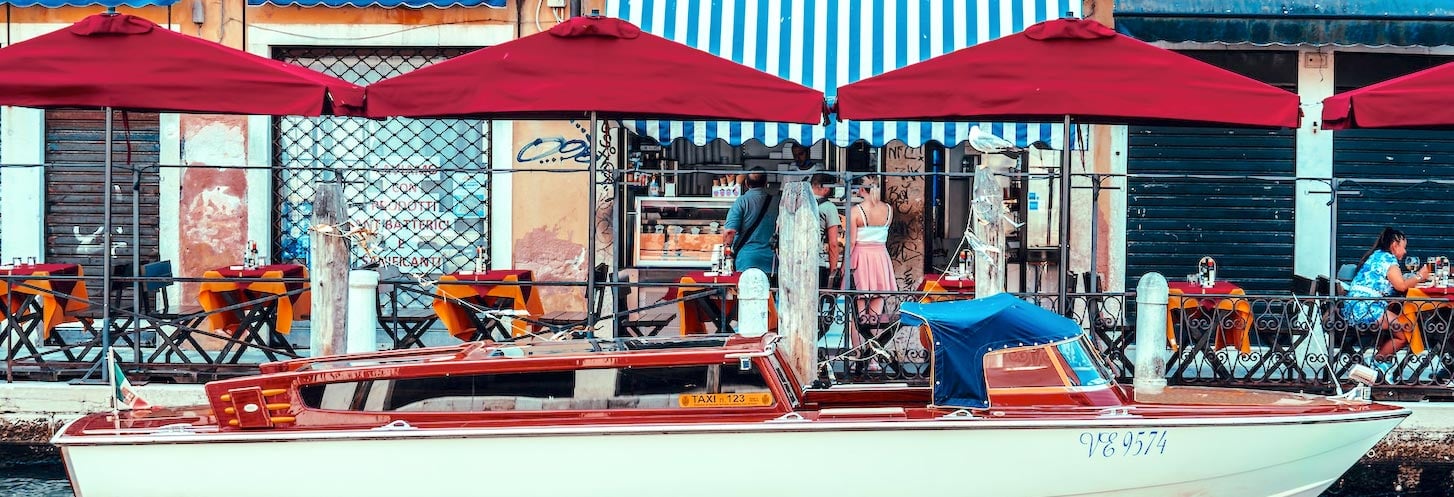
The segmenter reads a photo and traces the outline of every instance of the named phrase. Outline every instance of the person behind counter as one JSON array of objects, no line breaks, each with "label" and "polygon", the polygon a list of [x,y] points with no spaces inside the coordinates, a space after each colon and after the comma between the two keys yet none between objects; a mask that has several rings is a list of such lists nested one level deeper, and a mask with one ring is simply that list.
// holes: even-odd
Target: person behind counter
[{"label": "person behind counter", "polygon": [[731,248],[736,271],[744,271],[749,268],[757,268],[773,279],[775,275],[776,248],[772,243],[776,230],[778,214],[778,203],[774,195],[766,191],[767,179],[765,168],[754,166],[744,178],[743,184],[747,191],[737,198],[729,210],[723,233],[723,245]]}]

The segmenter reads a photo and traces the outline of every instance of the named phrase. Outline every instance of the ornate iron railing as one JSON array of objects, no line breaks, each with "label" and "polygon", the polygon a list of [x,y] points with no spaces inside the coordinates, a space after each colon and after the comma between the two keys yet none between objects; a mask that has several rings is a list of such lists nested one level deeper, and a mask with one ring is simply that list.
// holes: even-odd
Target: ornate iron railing
[{"label": "ornate iron railing", "polygon": [[[1329,393],[1355,363],[1379,367],[1385,385],[1374,391],[1395,398],[1449,397],[1454,390],[1445,387],[1454,358],[1449,349],[1454,321],[1454,301],[1439,299],[1369,299],[1280,295],[1199,295],[1193,298],[1172,296],[1168,312],[1152,332],[1166,334],[1169,346],[1162,352],[1171,384],[1268,388]],[[157,379],[186,382],[250,373],[259,362],[306,354],[307,335],[295,329],[288,342],[244,340],[217,329],[206,314],[114,306],[112,331],[106,334],[129,370]],[[927,385],[931,360],[919,337],[919,330],[899,325],[897,309],[903,301],[963,297],[919,292],[874,293],[826,290],[819,295],[819,382],[902,382]],[[9,288],[24,288],[37,297],[1,302],[0,345],[4,347],[7,377],[49,380],[76,378],[94,371],[102,349],[101,319],[95,313],[81,318],[78,325],[62,325],[48,334],[42,332],[43,316],[39,294],[101,307],[100,298],[62,293],[14,277],[4,279]],[[1071,293],[1068,317],[1081,325],[1122,382],[1132,379],[1135,361],[1135,295],[1124,293]],[[455,343],[431,315],[404,303],[433,298],[412,280],[389,281],[404,291],[383,292],[379,310],[381,347]],[[634,315],[675,311],[678,302],[723,297],[724,287],[620,310],[606,316],[629,322]],[[1347,319],[1355,305],[1388,313],[1388,318],[1365,321]],[[1023,298],[1049,309],[1056,306],[1053,294],[1018,294]],[[557,335],[572,324],[531,323]],[[613,285],[637,291],[652,284],[622,283]],[[537,285],[576,285],[580,283],[533,282]],[[220,353],[225,346],[232,353],[223,359]],[[135,278],[146,283],[163,279]],[[184,277],[164,281],[191,281]]]}]

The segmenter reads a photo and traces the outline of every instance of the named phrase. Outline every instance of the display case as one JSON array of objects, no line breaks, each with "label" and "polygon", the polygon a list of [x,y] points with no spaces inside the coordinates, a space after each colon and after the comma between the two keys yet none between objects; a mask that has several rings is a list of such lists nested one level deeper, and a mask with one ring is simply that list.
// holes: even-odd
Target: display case
[{"label": "display case", "polygon": [[638,197],[635,204],[634,251],[634,262],[637,267],[684,268],[710,268],[715,246],[722,243],[722,232],[725,228],[726,216],[735,198],[691,197]]}]

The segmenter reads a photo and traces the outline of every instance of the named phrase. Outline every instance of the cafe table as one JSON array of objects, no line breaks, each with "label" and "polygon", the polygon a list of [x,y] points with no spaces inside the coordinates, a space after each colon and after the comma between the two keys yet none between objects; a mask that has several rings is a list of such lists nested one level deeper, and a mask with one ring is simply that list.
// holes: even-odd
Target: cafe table
[{"label": "cafe table", "polygon": [[[736,286],[742,273],[720,273],[701,271],[690,271],[680,276],[677,286],[671,287],[664,298],[670,300],[686,297],[696,293],[713,291],[713,287],[720,288],[725,285],[725,299],[720,297],[699,297],[678,302],[678,312],[680,317],[681,335],[706,334],[706,324],[710,322],[718,323],[718,332],[731,332],[730,324],[726,324],[736,307],[737,290]],[[777,317],[774,299],[770,291],[768,301],[768,330],[775,330],[777,326]]]},{"label": "cafe table", "polygon": [[505,332],[500,320],[483,318],[463,303],[467,303],[493,310],[509,309],[532,317],[543,316],[543,311],[537,290],[531,285],[533,274],[530,270],[504,269],[506,270],[464,271],[441,276],[436,287],[433,309],[450,334],[464,341],[478,340],[491,336],[493,332],[514,337],[530,334],[533,325],[525,319],[511,319],[509,332]]},{"label": "cafe table", "polygon": [[[1189,282],[1168,282],[1168,302],[1167,333],[1169,345],[1175,350],[1178,346],[1174,326],[1173,310],[1181,310],[1184,316],[1193,314],[1205,316],[1214,330],[1214,351],[1230,345],[1245,354],[1250,352],[1249,334],[1252,321],[1250,306],[1246,299],[1237,297],[1245,295],[1245,291],[1237,285],[1224,281],[1220,281],[1209,287]],[[1224,315],[1231,319],[1220,319]]]},{"label": "cafe table", "polygon": [[[11,358],[23,348],[38,357],[41,353],[29,337],[38,331],[43,344],[49,338],[57,326],[63,323],[76,321],[75,313],[89,308],[88,297],[85,281],[78,279],[57,280],[52,277],[78,278],[84,276],[82,268],[76,264],[41,264],[0,265],[0,304],[5,307],[0,318],[6,320],[4,331],[16,341],[8,352]],[[25,310],[39,308],[39,314]]]},{"label": "cafe table", "polygon": [[[211,328],[237,339],[226,344],[217,359],[223,362],[237,362],[248,344],[257,345],[270,360],[277,360],[276,349],[296,356],[285,335],[289,334],[294,320],[303,318],[311,309],[307,269],[301,264],[273,264],[248,268],[241,266],[231,266],[212,269],[203,274],[197,298]],[[231,359],[227,358],[229,351],[240,345]]]},{"label": "cafe table", "polygon": [[1408,289],[1405,296],[1409,299],[1424,299],[1429,300],[1424,302],[1406,302],[1402,309],[1402,319],[1412,325],[1412,331],[1409,342],[1409,352],[1415,354],[1419,354],[1427,350],[1419,314],[1425,312],[1430,312],[1440,309],[1454,308],[1454,286],[1438,286],[1416,287]]},{"label": "cafe table", "polygon": [[[969,277],[958,277],[949,275],[933,274],[925,274],[917,287],[917,291],[928,294],[942,294],[940,295],[924,295],[920,302],[935,302],[940,301],[973,298],[975,293],[975,281]],[[958,295],[941,295],[945,293],[952,293]]]}]

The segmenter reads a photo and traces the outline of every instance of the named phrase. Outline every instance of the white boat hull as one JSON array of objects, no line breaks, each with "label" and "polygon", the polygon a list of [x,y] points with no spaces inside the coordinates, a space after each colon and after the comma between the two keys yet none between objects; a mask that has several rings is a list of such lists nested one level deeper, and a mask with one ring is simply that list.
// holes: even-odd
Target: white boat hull
[{"label": "white boat hull", "polygon": [[291,433],[239,433],[58,437],[79,497],[254,497],[261,495],[328,497],[466,496],[677,497],[751,496],[836,497],[900,495],[1087,496],[1317,496],[1408,414],[1403,411],[1227,419],[1149,420],[1133,417],[1107,417],[1094,420],[1038,421],[978,419],[901,422],[787,422],[674,426],[363,431]]}]

